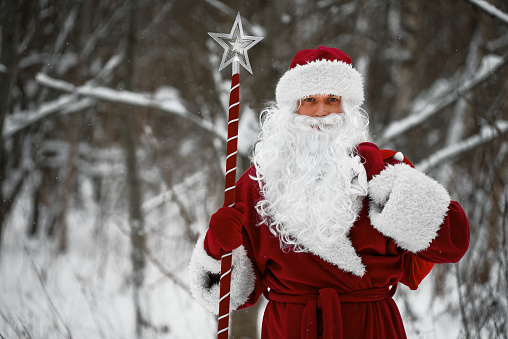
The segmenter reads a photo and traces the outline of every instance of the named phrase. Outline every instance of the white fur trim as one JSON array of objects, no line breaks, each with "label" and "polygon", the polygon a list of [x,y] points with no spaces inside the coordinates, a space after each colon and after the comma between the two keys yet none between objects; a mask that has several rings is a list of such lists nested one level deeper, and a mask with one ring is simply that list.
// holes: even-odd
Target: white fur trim
[{"label": "white fur trim", "polygon": [[367,174],[365,168],[362,163],[360,157],[357,155],[352,158],[350,162],[351,164],[351,168],[355,175],[352,180],[351,185],[351,193],[362,197],[367,195],[368,191],[368,187]]},{"label": "white fur trim", "polygon": [[[349,231],[353,225],[349,225],[343,237],[339,241],[339,242],[325,248],[321,247],[316,243],[306,242],[301,242],[302,245],[312,253],[326,261],[336,266],[345,272],[349,272],[362,278],[365,273],[366,269],[352,244],[352,243],[348,236]],[[358,200],[367,195],[367,191],[368,187],[366,171],[360,160],[360,156],[351,157],[351,168],[357,176],[353,178],[351,189],[352,193],[356,195]],[[362,205],[360,202],[355,215],[358,215]]]},{"label": "white fur trim", "polygon": [[369,195],[371,199],[369,215],[372,225],[385,236],[393,238],[399,247],[415,253],[426,249],[437,235],[439,229],[445,218],[450,202],[450,197],[445,188],[433,179],[406,164],[397,164],[393,166],[389,165],[369,182]]},{"label": "white fur trim", "polygon": [[302,98],[312,95],[321,94],[326,95],[331,94],[343,97],[349,101],[355,106],[361,106],[364,100],[363,81],[361,74],[350,65],[341,61],[317,60],[304,65],[298,65],[288,71],[281,77],[276,88],[276,100],[279,105],[286,104],[292,104]]},{"label": "white fur trim", "polygon": [[[220,274],[221,266],[221,262],[209,256],[204,249],[204,234],[198,240],[192,255],[189,266],[190,278],[190,287],[193,297],[205,308],[211,312],[218,315],[219,305],[219,283],[207,288],[210,280],[209,274]],[[235,310],[246,302],[249,296],[254,289],[256,278],[251,260],[248,258],[246,250],[243,245],[233,251],[231,284],[230,309]]]},{"label": "white fur trim", "polygon": [[345,235],[341,240],[341,241],[328,248],[324,249],[317,247],[316,244],[302,243],[309,251],[324,260],[336,266],[345,272],[349,272],[359,277],[363,277],[366,271],[365,267],[347,235]]}]

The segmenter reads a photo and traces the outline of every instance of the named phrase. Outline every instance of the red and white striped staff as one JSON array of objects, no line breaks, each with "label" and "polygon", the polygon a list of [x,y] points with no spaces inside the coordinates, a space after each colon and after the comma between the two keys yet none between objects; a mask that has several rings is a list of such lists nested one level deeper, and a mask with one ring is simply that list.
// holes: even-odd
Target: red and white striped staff
[{"label": "red and white striped staff", "polygon": [[[240,13],[238,13],[230,34],[216,33],[208,33],[212,38],[224,48],[224,52],[219,69],[220,71],[230,64],[232,64],[232,76],[229,105],[228,120],[227,152],[226,161],[225,195],[224,206],[234,207],[235,201],[236,165],[239,118],[239,73],[241,65],[252,74],[250,63],[247,52],[252,47],[260,41],[264,37],[247,36],[243,34],[243,30]],[[232,252],[222,255],[221,262],[220,293],[218,327],[218,339],[227,339],[229,331],[230,292],[232,257]]]}]

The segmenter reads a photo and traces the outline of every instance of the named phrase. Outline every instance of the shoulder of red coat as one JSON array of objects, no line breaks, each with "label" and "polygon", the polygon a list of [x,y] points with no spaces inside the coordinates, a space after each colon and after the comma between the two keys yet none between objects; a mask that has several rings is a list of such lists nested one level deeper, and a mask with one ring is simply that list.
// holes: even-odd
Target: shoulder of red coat
[{"label": "shoulder of red coat", "polygon": [[256,177],[256,169],[254,165],[252,164],[242,175],[238,180],[236,184],[237,186],[240,185],[248,183],[250,183],[256,180],[252,179]]},{"label": "shoulder of red coat", "polygon": [[412,163],[399,151],[384,149],[380,150],[376,144],[369,142],[364,142],[359,144],[356,148],[356,153],[360,156],[367,173],[367,179],[370,180],[374,176],[378,174],[385,168],[387,164],[394,165],[400,163],[405,163],[413,167],[414,167]]}]

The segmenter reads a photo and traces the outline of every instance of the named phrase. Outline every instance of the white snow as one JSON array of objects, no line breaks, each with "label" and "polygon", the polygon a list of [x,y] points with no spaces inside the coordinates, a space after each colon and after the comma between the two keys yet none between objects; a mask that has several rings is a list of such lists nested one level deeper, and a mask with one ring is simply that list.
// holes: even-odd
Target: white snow
[{"label": "white snow", "polygon": [[[0,261],[0,333],[3,338],[28,338],[47,339],[69,338],[68,332],[75,338],[135,338],[133,298],[131,284],[130,243],[127,230],[126,214],[105,216],[101,227],[98,223],[99,208],[89,196],[82,211],[74,209],[67,219],[69,231],[69,251],[64,254],[58,254],[56,242],[48,240],[43,229],[34,239],[27,238],[26,229],[31,204],[23,197],[16,205],[14,213],[6,225]],[[141,303],[151,327],[146,330],[146,338],[214,338],[216,329],[215,318],[194,302],[188,291],[177,285],[148,260],[144,284],[141,293]],[[150,251],[165,268],[187,285],[187,264],[192,246],[176,242],[183,227],[178,225],[179,221],[167,217],[176,213],[173,206],[166,204],[157,208],[157,200],[148,200],[145,207],[147,229],[154,232],[149,239]],[[91,195],[90,183],[82,182],[82,191]],[[193,185],[195,189],[203,184],[191,178],[187,185]],[[202,218],[196,222],[205,224]]]},{"label": "white snow", "polygon": [[[398,284],[398,290],[394,298],[400,310],[406,332],[408,338],[432,339],[439,338],[457,338],[461,328],[461,321],[458,316],[454,317],[449,314],[446,309],[447,305],[444,299],[433,298],[433,279],[434,271],[430,271],[432,272],[425,278],[416,291],[412,291],[402,284]],[[453,292],[456,288],[450,278],[446,283],[449,290]],[[450,299],[457,300],[457,294],[452,292],[447,297]],[[411,309],[409,311],[403,299],[403,295],[407,298]],[[410,312],[415,318],[409,316]]]}]

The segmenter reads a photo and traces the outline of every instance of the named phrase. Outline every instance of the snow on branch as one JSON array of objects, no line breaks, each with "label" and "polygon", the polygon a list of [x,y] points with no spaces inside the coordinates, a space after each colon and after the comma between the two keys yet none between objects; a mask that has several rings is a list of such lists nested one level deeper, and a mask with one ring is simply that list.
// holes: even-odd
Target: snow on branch
[{"label": "snow on branch", "polygon": [[508,59],[508,54],[502,57],[489,55],[482,59],[482,65],[473,78],[465,82],[454,91],[452,84],[448,85],[448,89],[442,90],[445,94],[434,100],[430,99],[424,100],[426,105],[417,104],[413,105],[411,114],[405,118],[391,123],[385,130],[384,135],[376,142],[380,145],[386,144],[390,140],[405,133],[409,130],[421,124],[445,107],[454,102],[470,90],[487,79],[506,63]]},{"label": "snow on branch", "polygon": [[475,5],[479,7],[487,13],[501,20],[505,23],[508,24],[508,14],[500,10],[486,1],[484,0],[467,0],[470,2]]},{"label": "snow on branch", "polygon": [[232,8],[220,1],[216,0],[205,0],[205,2],[206,2],[217,9],[226,14],[228,14],[232,16],[236,15],[236,12]]},{"label": "snow on branch", "polygon": [[440,150],[431,155],[417,164],[415,164],[415,167],[424,172],[438,165],[480,145],[490,141],[507,132],[508,132],[508,121],[499,120],[495,123],[495,127],[489,126],[484,126],[479,133],[453,145]]},{"label": "snow on branch", "polygon": [[65,111],[65,113],[69,113],[89,107],[95,104],[95,100],[88,98],[79,99],[76,95],[64,95],[53,101],[42,104],[36,111],[28,111],[18,112],[11,114],[6,117],[2,138],[7,139],[30,125],[35,123],[46,117],[61,111]]},{"label": "snow on branch", "polygon": [[36,79],[39,83],[50,88],[72,93],[78,95],[113,102],[137,106],[154,108],[183,118],[194,123],[202,129],[219,137],[224,143],[226,140],[226,136],[217,132],[212,123],[203,120],[189,113],[179,99],[173,95],[169,96],[165,95],[140,93],[122,90],[117,90],[107,87],[87,85],[77,86],[62,80],[54,79],[43,73],[38,73]]}]

